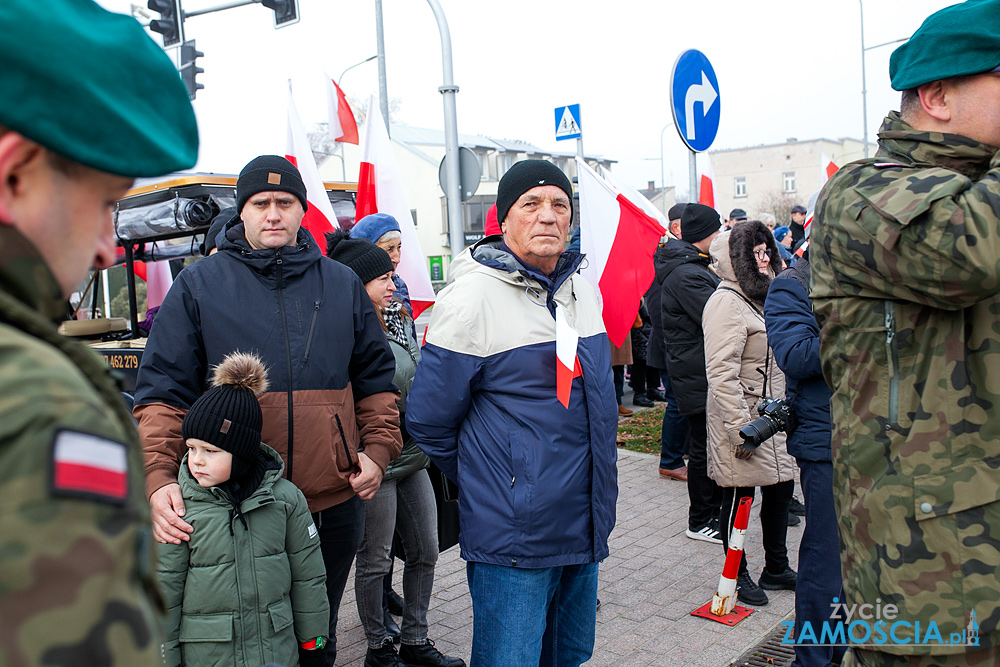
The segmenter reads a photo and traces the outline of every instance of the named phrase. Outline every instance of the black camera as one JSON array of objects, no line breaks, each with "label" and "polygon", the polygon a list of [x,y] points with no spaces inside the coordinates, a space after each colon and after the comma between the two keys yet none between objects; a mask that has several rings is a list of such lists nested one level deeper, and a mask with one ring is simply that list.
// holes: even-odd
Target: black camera
[{"label": "black camera", "polygon": [[741,429],[739,433],[744,440],[743,445],[746,449],[752,451],[759,447],[762,443],[782,431],[790,434],[797,425],[797,420],[791,405],[782,399],[765,398],[760,403],[757,409],[760,416],[751,423]]}]

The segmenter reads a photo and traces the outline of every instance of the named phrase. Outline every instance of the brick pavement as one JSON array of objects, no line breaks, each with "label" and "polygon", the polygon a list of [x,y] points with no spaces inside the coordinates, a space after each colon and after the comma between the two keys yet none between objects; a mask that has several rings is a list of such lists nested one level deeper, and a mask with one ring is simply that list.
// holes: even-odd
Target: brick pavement
[{"label": "brick pavement", "polygon": [[[588,667],[724,667],[757,643],[793,612],[794,593],[784,591],[768,592],[770,602],[734,628],[690,615],[692,610],[712,599],[724,561],[722,547],[686,538],[687,492],[685,484],[658,478],[658,457],[619,449],[619,496],[616,526],[610,538],[610,557],[601,565],[595,653]],[[444,653],[469,659],[472,636],[472,610],[465,575],[465,566],[455,547],[440,555],[429,615],[430,636]],[[338,665],[362,666],[366,647],[355,604],[352,575],[345,593],[338,626]],[[755,505],[745,545],[751,574],[756,578],[764,564],[758,511]],[[788,529],[787,543],[793,569],[797,567],[797,551],[804,523]],[[400,568],[395,569],[395,590],[401,591]]]}]

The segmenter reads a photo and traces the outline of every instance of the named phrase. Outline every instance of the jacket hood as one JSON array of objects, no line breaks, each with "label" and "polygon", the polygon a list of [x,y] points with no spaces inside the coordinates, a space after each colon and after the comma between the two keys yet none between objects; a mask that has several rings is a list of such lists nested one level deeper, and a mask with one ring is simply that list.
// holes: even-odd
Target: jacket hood
[{"label": "jacket hood", "polygon": [[496,277],[515,283],[518,276],[522,276],[539,284],[552,296],[564,282],[578,270],[585,257],[583,254],[569,251],[563,252],[552,274],[547,275],[524,263],[502,243],[502,237],[492,236],[484,239],[461,253],[451,266],[452,281],[482,266],[496,270]]},{"label": "jacket hood", "polygon": [[700,251],[690,243],[677,239],[669,239],[665,245],[657,250],[654,256],[654,265],[656,281],[660,283],[675,269],[685,264],[698,264],[708,267],[711,263],[711,258]]},{"label": "jacket hood", "polygon": [[[722,233],[713,240],[710,250],[716,272],[724,280],[735,282],[746,296],[758,304],[764,303],[771,280],[780,272],[782,265],[776,242],[766,225],[759,221],[747,221],[736,224],[731,230]],[[767,248],[771,251],[768,275],[761,274],[758,270],[753,252],[755,235],[760,231],[766,239]]]},{"label": "jacket hood", "polygon": [[281,274],[283,280],[292,279],[302,274],[323,257],[311,233],[303,227],[299,227],[295,246],[287,246],[275,249],[252,249],[246,239],[244,222],[237,215],[225,225],[221,243],[218,247],[220,252],[224,252],[248,265],[269,288],[277,287],[278,269],[279,265],[277,259],[281,258]]}]

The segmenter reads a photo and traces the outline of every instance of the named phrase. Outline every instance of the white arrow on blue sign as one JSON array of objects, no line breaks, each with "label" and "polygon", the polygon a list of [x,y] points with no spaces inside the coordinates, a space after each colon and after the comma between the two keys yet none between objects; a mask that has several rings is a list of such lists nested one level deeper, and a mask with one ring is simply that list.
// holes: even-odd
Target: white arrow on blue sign
[{"label": "white arrow on blue sign", "polygon": [[715,140],[719,127],[721,103],[718,83],[713,67],[705,55],[696,50],[688,50],[679,56],[674,66],[671,81],[671,104],[676,128],[682,140],[692,151],[699,152],[707,150]]},{"label": "white arrow on blue sign", "polygon": [[576,104],[555,108],[555,136],[556,140],[563,140],[579,138],[582,136],[582,128],[580,122],[580,104]]}]

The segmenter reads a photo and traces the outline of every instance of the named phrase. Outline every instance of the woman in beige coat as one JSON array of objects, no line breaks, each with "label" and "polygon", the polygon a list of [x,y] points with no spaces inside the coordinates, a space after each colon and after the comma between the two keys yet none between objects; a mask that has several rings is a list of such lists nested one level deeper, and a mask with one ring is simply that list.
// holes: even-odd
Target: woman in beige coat
[{"label": "woman in beige coat", "polygon": [[757,406],[763,398],[784,398],[785,380],[768,345],[762,311],[770,282],[782,266],[773,234],[759,220],[740,223],[717,237],[710,248],[715,270],[722,281],[702,312],[708,385],[707,407],[708,474],[723,490],[721,519],[723,546],[728,549],[728,540],[740,499],[754,496],[755,487],[761,487],[762,501],[760,515],[766,563],[758,587],[749,576],[745,556],[741,563],[738,578],[738,599],[745,604],[762,605],[769,601],[761,588],[794,590],[796,575],[789,567],[786,545],[788,505],[793,493],[795,462],[786,450],[785,433],[779,432],[752,451],[745,448],[739,430],[759,417]]}]

